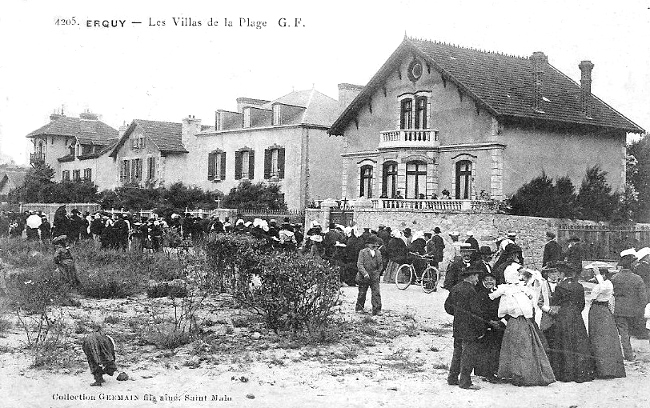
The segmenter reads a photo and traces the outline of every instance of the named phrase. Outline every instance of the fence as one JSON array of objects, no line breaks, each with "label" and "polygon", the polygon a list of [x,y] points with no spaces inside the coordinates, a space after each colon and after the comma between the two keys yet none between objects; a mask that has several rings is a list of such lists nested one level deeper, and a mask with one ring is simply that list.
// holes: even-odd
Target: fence
[{"label": "fence", "polygon": [[615,260],[619,258],[622,250],[634,247],[638,249],[639,247],[650,246],[650,226],[645,226],[637,225],[628,227],[616,226],[586,225],[558,225],[558,240],[563,242],[574,236],[580,238],[584,250],[585,260]]},{"label": "fence", "polygon": [[41,212],[46,215],[49,222],[52,223],[54,218],[54,214],[59,207],[65,205],[68,212],[74,209],[78,209],[82,214],[87,211],[93,213],[101,210],[101,206],[96,203],[26,203],[20,205],[20,212],[30,211]]},{"label": "fence", "polygon": [[284,218],[288,218],[290,223],[297,223],[304,224],[305,214],[304,210],[281,210],[259,209],[238,209],[237,214],[238,218],[242,218],[246,221],[251,221],[255,218],[260,218],[268,220],[271,219],[276,219],[278,223],[282,222]]}]

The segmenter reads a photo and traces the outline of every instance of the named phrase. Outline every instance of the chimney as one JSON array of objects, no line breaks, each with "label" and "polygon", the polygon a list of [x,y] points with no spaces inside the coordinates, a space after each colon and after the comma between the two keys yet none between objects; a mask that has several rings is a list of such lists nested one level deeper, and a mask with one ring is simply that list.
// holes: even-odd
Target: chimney
[{"label": "chimney", "polygon": [[580,99],[582,112],[584,113],[586,117],[591,118],[592,114],[592,106],[591,89],[592,77],[591,75],[594,64],[590,61],[584,60],[579,63],[579,68],[581,72],[581,78],[580,82],[581,86],[581,92]]},{"label": "chimney", "polygon": [[196,119],[194,115],[188,115],[188,117],[182,120],[182,143],[188,151],[192,145],[194,140],[194,136],[201,131],[201,119]]},{"label": "chimney", "polygon": [[57,120],[62,117],[65,117],[61,110],[61,113],[57,113],[56,109],[50,116],[50,120],[53,121]]},{"label": "chimney", "polygon": [[79,116],[81,119],[90,120],[98,120],[98,115],[86,110],[86,111],[82,113],[81,112]]},{"label": "chimney", "polygon": [[338,98],[339,108],[342,112],[363,89],[363,86],[346,83],[339,83],[338,86],[339,93]]},{"label": "chimney", "polygon": [[542,111],[541,106],[542,99],[543,79],[545,69],[545,65],[548,63],[548,59],[546,55],[541,51],[537,51],[532,54],[530,58],[532,64],[533,78],[533,109],[536,111]]},{"label": "chimney", "polygon": [[122,137],[128,128],[129,124],[128,126],[124,120],[123,123],[119,128],[118,131],[118,137]]}]

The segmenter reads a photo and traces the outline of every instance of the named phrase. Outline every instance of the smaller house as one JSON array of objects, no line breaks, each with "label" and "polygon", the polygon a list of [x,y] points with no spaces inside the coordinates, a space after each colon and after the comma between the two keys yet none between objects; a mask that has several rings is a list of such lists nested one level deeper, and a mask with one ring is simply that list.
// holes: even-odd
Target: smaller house
[{"label": "smaller house", "polygon": [[135,184],[143,186],[159,186],[171,184],[180,180],[180,169],[186,165],[184,159],[188,152],[182,142],[182,136],[185,123],[180,123],[134,119],[119,140],[112,148],[109,154],[114,164],[113,187],[128,184]]},{"label": "smaller house", "polygon": [[55,179],[59,181],[67,181],[72,180],[79,181],[86,180],[94,182],[98,185],[102,184],[102,180],[98,179],[99,175],[104,175],[111,170],[107,167],[108,161],[92,160],[101,157],[118,139],[118,131],[100,120],[97,114],[85,111],[77,118],[66,116],[62,113],[55,113],[49,116],[51,122],[25,136],[32,141],[34,149],[30,156],[30,164],[40,161],[50,165],[55,172]]},{"label": "smaller house", "polygon": [[7,201],[8,195],[10,191],[14,189],[23,185],[26,175],[29,169],[21,167],[13,166],[0,166],[0,202]]}]

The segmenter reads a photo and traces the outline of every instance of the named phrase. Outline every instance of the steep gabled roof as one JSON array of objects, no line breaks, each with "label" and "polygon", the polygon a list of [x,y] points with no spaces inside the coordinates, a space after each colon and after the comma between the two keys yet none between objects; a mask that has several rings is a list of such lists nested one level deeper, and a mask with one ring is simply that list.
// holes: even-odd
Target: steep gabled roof
[{"label": "steep gabled roof", "polygon": [[314,89],[309,90],[294,91],[262,106],[266,109],[271,109],[273,104],[279,103],[287,105],[296,106],[305,108],[301,116],[294,119],[295,123],[317,125],[328,127],[335,121],[339,113],[338,101]]},{"label": "steep gabled roof", "polygon": [[154,121],[139,119],[134,119],[124,134],[112,149],[110,156],[115,157],[119,149],[125,142],[136,127],[140,127],[142,131],[156,146],[162,153],[188,153],[182,143],[182,123]]},{"label": "steep gabled roof", "polygon": [[472,97],[477,104],[499,118],[520,118],[613,128],[635,133],[644,133],[642,128],[592,94],[592,114],[590,119],[582,112],[580,98],[581,90],[579,85],[550,64],[545,65],[543,80],[541,110],[536,112],[533,108],[533,84],[532,65],[529,58],[520,57],[460,47],[444,43],[406,38],[334,123],[328,133],[341,135],[349,122],[360,108],[365,105],[370,97],[403,60],[411,55],[416,55],[423,59],[427,65],[439,72],[445,79],[454,83],[465,93]]},{"label": "steep gabled roof", "polygon": [[54,119],[49,123],[30,133],[25,137],[30,138],[40,136],[62,136],[75,137],[82,144],[106,145],[118,138],[118,131],[106,124],[98,120],[76,118],[74,117],[61,116]]},{"label": "steep gabled roof", "polygon": [[15,170],[17,169],[7,170],[0,169],[0,189],[4,189],[6,185],[13,186],[14,188],[22,186],[28,171],[26,167],[25,169]]}]

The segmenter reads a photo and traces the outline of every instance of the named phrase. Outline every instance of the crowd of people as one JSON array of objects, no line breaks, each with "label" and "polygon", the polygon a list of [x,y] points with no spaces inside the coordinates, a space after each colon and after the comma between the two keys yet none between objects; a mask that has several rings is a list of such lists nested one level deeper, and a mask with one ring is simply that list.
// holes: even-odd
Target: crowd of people
[{"label": "crowd of people", "polygon": [[577,238],[572,238],[565,254],[554,240],[554,234],[548,233],[549,241],[545,249],[545,257],[551,253],[552,260],[546,259],[542,272],[524,267],[520,248],[513,242],[507,243],[492,267],[484,258],[484,267],[477,263],[467,265],[459,270],[457,282],[445,280],[445,286],[451,291],[445,302],[445,311],[454,316],[453,326],[454,350],[447,383],[469,389],[479,389],[471,381],[472,372],[490,382],[507,382],[517,385],[547,385],[556,381],[569,382],[584,382],[599,378],[625,378],[624,360],[631,360],[635,358],[630,342],[630,329],[635,326],[639,331],[638,338],[648,338],[650,312],[648,279],[650,274],[650,248],[623,250],[617,269],[603,267],[596,264],[588,266],[593,275],[592,300],[588,316],[588,331],[581,314],[585,306],[585,290],[579,279],[583,271],[582,260],[576,249]]}]

